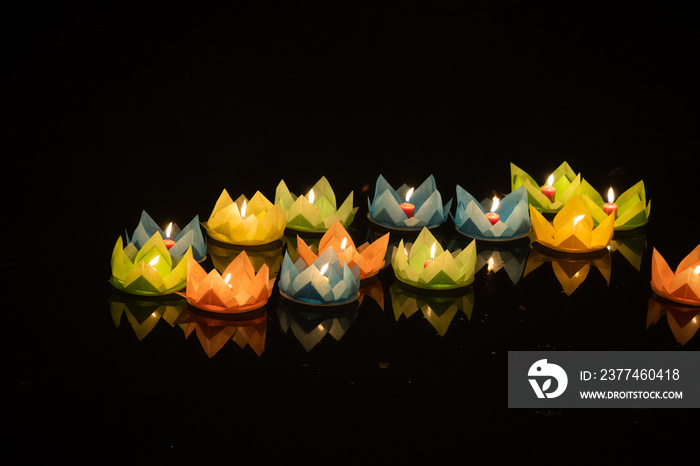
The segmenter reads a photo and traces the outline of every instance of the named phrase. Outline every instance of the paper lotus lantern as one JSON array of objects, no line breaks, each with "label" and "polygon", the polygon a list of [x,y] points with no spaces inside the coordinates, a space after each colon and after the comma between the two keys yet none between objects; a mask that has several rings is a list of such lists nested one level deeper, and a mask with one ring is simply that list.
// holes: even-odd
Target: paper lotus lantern
[{"label": "paper lotus lantern", "polygon": [[[647,224],[650,213],[651,201],[646,201],[645,189],[643,181],[640,181],[620,195],[615,200],[614,193],[611,187],[608,193],[607,203],[614,203],[617,209],[615,217],[614,227],[616,231],[622,231],[637,228]],[[581,197],[585,204],[587,209],[593,218],[594,224],[598,224],[605,220],[608,215],[604,210],[606,203],[601,195],[587,182],[583,179],[580,189]]]},{"label": "paper lotus lantern", "polygon": [[[528,193],[523,185],[496,202],[490,199],[479,202],[469,193],[457,184],[456,190],[458,202],[454,221],[457,231],[475,239],[497,241],[503,241],[521,238],[527,235],[531,228],[528,204]],[[498,220],[493,224],[487,217],[487,212],[498,214]]]},{"label": "paper lotus lantern", "polygon": [[[405,184],[395,190],[381,174],[376,181],[375,196],[372,202],[368,197],[368,205],[369,209],[368,216],[371,221],[377,224],[391,229],[412,230],[418,230],[424,227],[432,228],[441,225],[447,220],[452,201],[451,199],[443,206],[440,193],[437,189],[434,177],[430,175],[419,187],[413,190]],[[402,207],[403,203],[409,203],[412,207],[414,213],[410,216]]]},{"label": "paper lotus lantern", "polygon": [[190,304],[197,308],[216,313],[240,313],[261,307],[267,303],[272,291],[274,279],[270,280],[268,267],[264,264],[256,275],[252,264],[243,250],[228,266],[221,275],[215,268],[207,274],[201,266],[194,261],[190,260],[187,278],[187,287],[184,295]]},{"label": "paper lotus lantern", "polygon": [[243,194],[234,202],[225,188],[216,203],[208,221],[202,224],[211,238],[223,243],[246,246],[263,245],[276,241],[283,236],[286,225],[286,215],[278,204],[273,204],[263,195],[258,190],[249,201]]},{"label": "paper lotus lantern", "polygon": [[334,222],[339,221],[345,227],[350,226],[359,207],[353,207],[353,193],[352,190],[340,207],[336,208],[336,197],[327,179],[323,176],[312,188],[307,195],[297,196],[291,193],[283,180],[279,184],[276,189],[275,200],[286,214],[287,227],[293,230],[307,232],[325,232]]},{"label": "paper lotus lantern", "polygon": [[206,243],[199,225],[199,217],[195,216],[181,231],[176,224],[172,223],[165,230],[161,229],[155,221],[144,211],[143,211],[138,225],[131,236],[126,235],[126,243],[133,243],[137,249],[142,248],[153,236],[155,233],[159,233],[161,237],[170,242],[169,247],[171,257],[180,257],[184,254],[191,245],[193,257],[198,261],[202,261],[206,256]]},{"label": "paper lotus lantern", "polygon": [[652,256],[651,289],[658,295],[669,300],[691,306],[700,306],[700,244],[680,262],[674,273],[665,260],[654,247]]},{"label": "paper lotus lantern", "polygon": [[[347,263],[351,269],[358,264],[362,280],[376,275],[385,265],[385,258],[389,237],[389,232],[372,243],[367,242],[358,247],[355,246],[350,236],[340,223],[336,221],[328,230],[320,240],[318,248],[319,254],[329,248],[335,252],[342,263]],[[297,236],[297,245],[296,252],[309,266],[318,259],[318,254],[314,253],[301,237]]]},{"label": "paper lotus lantern", "polygon": [[[567,162],[563,162],[559,167],[553,171],[546,183],[541,186],[537,183],[533,177],[513,163],[510,164],[511,178],[511,190],[514,191],[521,186],[524,186],[527,191],[529,204],[539,211],[547,213],[552,213],[557,212],[576,194],[581,183],[581,175],[574,172]],[[541,191],[545,186],[550,186],[554,188],[553,200]]]},{"label": "paper lotus lantern", "polygon": [[358,264],[351,268],[347,264],[340,261],[333,248],[326,248],[311,265],[307,265],[301,257],[294,263],[286,251],[279,277],[278,288],[282,296],[296,302],[314,305],[336,305],[348,303],[359,298],[360,274]]},{"label": "paper lotus lantern", "polygon": [[592,217],[577,194],[558,212],[551,223],[531,205],[530,214],[534,236],[536,241],[549,248],[558,251],[568,253],[585,253],[597,251],[608,247],[614,232],[614,220],[612,216],[606,218],[601,224],[594,228]]},{"label": "paper lotus lantern", "polygon": [[164,295],[176,292],[186,286],[188,261],[193,258],[191,245],[181,257],[172,257],[159,232],[157,232],[139,249],[131,242],[124,248],[122,237],[118,238],[112,253],[111,262],[112,275],[110,281],[115,288],[133,294],[148,296]]},{"label": "paper lotus lantern", "polygon": [[476,245],[474,239],[467,247],[460,251],[451,252],[443,249],[427,228],[423,228],[417,238],[409,247],[401,240],[398,247],[394,250],[392,258],[392,266],[397,279],[409,285],[426,289],[444,290],[457,288],[468,285],[474,280],[476,257]]}]

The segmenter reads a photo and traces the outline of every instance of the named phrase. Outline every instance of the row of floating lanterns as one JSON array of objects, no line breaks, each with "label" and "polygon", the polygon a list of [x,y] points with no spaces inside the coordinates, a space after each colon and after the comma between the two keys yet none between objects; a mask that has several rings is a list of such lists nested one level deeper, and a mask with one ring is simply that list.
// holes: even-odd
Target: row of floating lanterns
[{"label": "row of floating lanterns", "polygon": [[[372,224],[397,232],[419,232],[413,243],[400,242],[391,255],[391,264],[398,280],[415,287],[434,290],[454,289],[469,285],[474,279],[477,241],[512,241],[532,235],[535,241],[552,250],[567,254],[591,253],[609,248],[614,232],[641,227],[648,222],[651,203],[646,200],[643,180],[613,200],[612,188],[608,203],[564,161],[541,187],[521,168],[511,164],[511,193],[501,198],[479,202],[458,184],[456,214],[451,214],[452,198],[444,204],[432,174],[416,189],[403,185],[395,190],[381,174],[377,179],[374,200],[368,199],[368,219]],[[324,234],[316,254],[298,238],[301,252],[294,262],[286,251],[278,281],[279,292],[286,298],[306,304],[326,306],[343,304],[357,299],[360,281],[376,274],[384,265],[390,232],[373,242],[356,247],[346,230],[358,211],[351,192],[338,208],[334,191],[323,176],[306,195],[293,195],[283,180],[277,185],[274,204],[258,191],[250,200],[241,195],[235,202],[224,189],[208,220],[200,224],[214,241],[245,247],[259,246],[280,240],[286,230]],[[274,283],[264,265],[257,273],[244,251],[220,273],[215,269],[208,273],[199,265],[206,256],[206,245],[197,216],[182,231],[173,225],[164,231],[144,212],[132,237],[119,237],[112,253],[112,284],[122,291],[144,295],[182,294],[192,305],[214,312],[230,313],[243,312],[264,305],[271,295]],[[652,290],[665,298],[688,304],[700,304],[700,244],[673,272],[655,249],[652,259]],[[444,250],[429,230],[445,223],[449,216],[453,218],[456,230],[472,241],[463,249],[454,251]]]}]

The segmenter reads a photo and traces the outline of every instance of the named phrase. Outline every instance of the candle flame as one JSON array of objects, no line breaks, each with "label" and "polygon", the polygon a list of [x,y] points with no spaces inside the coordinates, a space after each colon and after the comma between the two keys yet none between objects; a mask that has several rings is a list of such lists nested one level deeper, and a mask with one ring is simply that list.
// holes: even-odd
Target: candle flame
[{"label": "candle flame", "polygon": [[152,267],[156,267],[155,266],[158,262],[160,258],[159,254],[158,256],[156,256],[150,261],[148,265]]},{"label": "candle flame", "polygon": [[329,263],[327,263],[323,265],[319,271],[321,275],[324,275],[327,269],[328,269]]},{"label": "candle flame", "polygon": [[553,174],[551,174],[547,180],[547,186],[552,186],[554,179]]},{"label": "candle flame", "polygon": [[612,187],[610,187],[608,193],[608,201],[609,203],[613,203],[614,199],[614,192]]},{"label": "candle flame", "polygon": [[245,218],[247,203],[247,202],[245,199],[244,201],[240,211],[242,219],[243,218]]},{"label": "candle flame", "polygon": [[499,198],[498,198],[494,196],[492,203],[492,206],[490,212],[495,212],[499,205]]},{"label": "candle flame", "polygon": [[436,246],[436,242],[434,242],[431,248],[430,257],[431,260],[433,260],[435,255]]},{"label": "candle flame", "polygon": [[308,197],[309,202],[312,204],[314,203],[315,195],[313,189],[313,187],[309,192],[307,197]]},{"label": "candle flame", "polygon": [[166,238],[170,238],[171,233],[172,229],[172,221],[167,227],[165,232]]},{"label": "candle flame", "polygon": [[575,227],[579,221],[580,222],[585,216],[586,215],[582,214],[577,216],[573,219],[574,225]]},{"label": "candle flame", "polygon": [[694,269],[694,273],[698,275],[700,275],[700,265],[699,265]]},{"label": "candle flame", "polygon": [[340,248],[341,246],[341,251],[344,251],[346,247],[347,243],[347,237],[344,237],[341,243]]},{"label": "candle flame", "polygon": [[494,261],[493,257],[490,257],[488,260],[487,271],[492,271],[494,263]]},{"label": "candle flame", "polygon": [[406,202],[408,202],[410,198],[414,191],[414,189],[413,187],[408,190],[408,191],[405,198]]}]

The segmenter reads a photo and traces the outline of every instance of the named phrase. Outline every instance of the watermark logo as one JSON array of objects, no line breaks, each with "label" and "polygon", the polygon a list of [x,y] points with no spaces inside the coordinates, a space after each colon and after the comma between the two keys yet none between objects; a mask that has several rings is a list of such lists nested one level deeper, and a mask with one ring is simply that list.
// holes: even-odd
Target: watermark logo
[{"label": "watermark logo", "polygon": [[[531,366],[528,372],[528,379],[538,398],[555,398],[561,395],[566,389],[568,382],[568,378],[566,372],[560,366],[547,362],[547,359],[540,359]],[[553,386],[552,381],[556,381]]]}]

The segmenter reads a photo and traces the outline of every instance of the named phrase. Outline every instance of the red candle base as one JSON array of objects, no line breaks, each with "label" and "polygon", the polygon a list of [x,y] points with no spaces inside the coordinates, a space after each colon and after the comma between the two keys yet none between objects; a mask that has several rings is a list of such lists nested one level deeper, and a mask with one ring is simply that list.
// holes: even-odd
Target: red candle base
[{"label": "red candle base", "polygon": [[429,259],[429,260],[424,261],[424,268],[428,266],[428,264],[432,262],[433,261]]},{"label": "red candle base", "polygon": [[168,250],[173,246],[175,245],[175,241],[171,239],[164,239],[164,241],[165,245]]},{"label": "red candle base", "polygon": [[551,201],[549,202],[554,202],[555,200],[556,190],[557,189],[552,186],[547,185],[549,186],[544,186],[541,188],[541,192]]},{"label": "red candle base", "polygon": [[492,212],[490,212],[485,214],[487,219],[489,220],[492,225],[494,225],[498,222],[500,217],[499,214]]},{"label": "red candle base", "polygon": [[614,203],[605,203],[602,208],[604,212],[608,215],[612,215],[616,217],[617,212],[618,208],[616,204]]},{"label": "red candle base", "polygon": [[415,206],[412,204],[407,202],[403,202],[405,203],[400,204],[400,206],[407,216],[409,218],[413,217],[414,216]]}]

